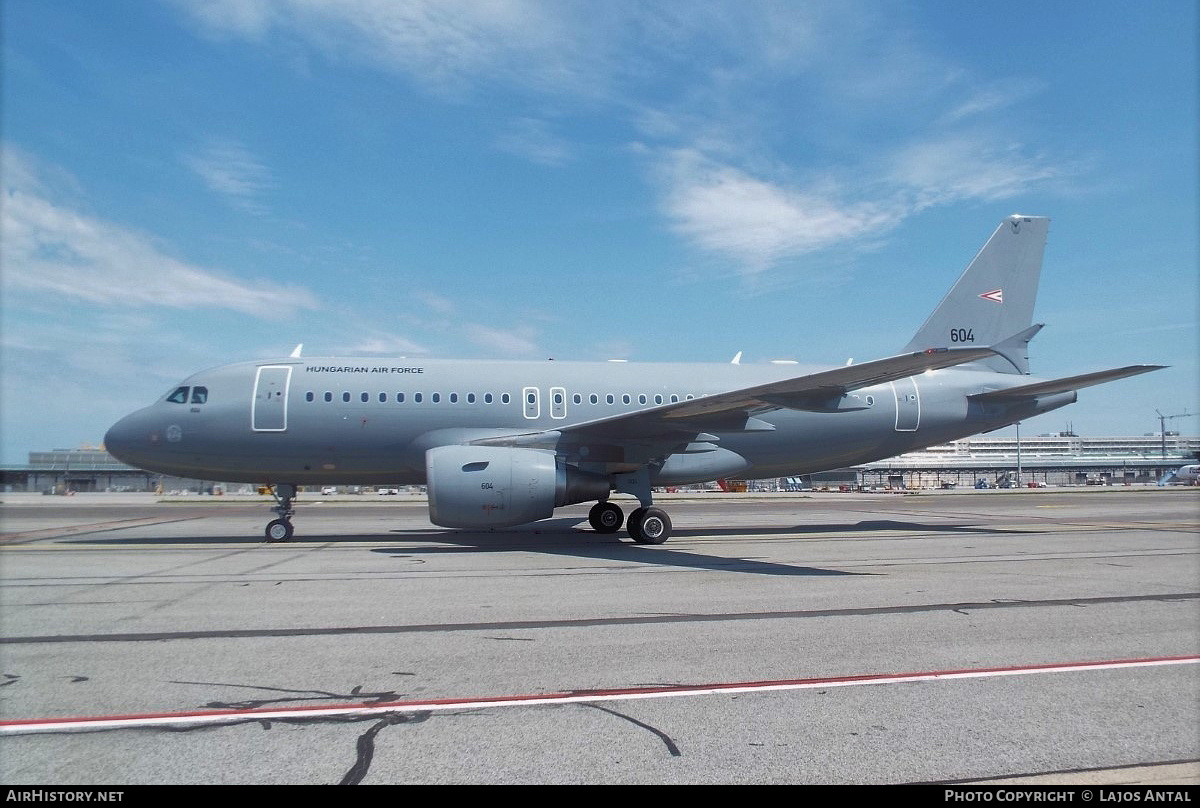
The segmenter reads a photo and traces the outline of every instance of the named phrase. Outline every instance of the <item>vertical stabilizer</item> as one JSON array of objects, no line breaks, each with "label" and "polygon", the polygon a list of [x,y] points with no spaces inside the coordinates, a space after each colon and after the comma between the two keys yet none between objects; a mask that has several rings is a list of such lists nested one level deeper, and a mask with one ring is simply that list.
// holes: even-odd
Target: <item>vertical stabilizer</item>
[{"label": "vertical stabilizer", "polygon": [[[971,346],[992,346],[1027,331],[1031,327],[1049,222],[1047,217],[1012,215],[1003,220],[940,304],[906,347],[906,351],[917,351],[937,347]],[[1001,356],[979,362],[993,370],[1010,373],[1028,372],[1027,366],[1020,367]]]}]

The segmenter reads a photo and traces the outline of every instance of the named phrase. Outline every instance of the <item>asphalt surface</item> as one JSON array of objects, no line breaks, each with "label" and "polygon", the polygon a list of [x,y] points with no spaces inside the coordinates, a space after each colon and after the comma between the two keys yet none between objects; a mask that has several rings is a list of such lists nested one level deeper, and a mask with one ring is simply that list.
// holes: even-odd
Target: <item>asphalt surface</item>
[{"label": "asphalt surface", "polygon": [[0,554],[0,779],[9,784],[270,783],[879,783],[967,781],[1197,783],[1200,772],[1200,490],[1138,488],[890,494],[710,495],[661,499],[677,528],[668,544],[649,548],[587,530],[585,505],[537,525],[489,532],[444,531],[429,524],[424,505],[401,497],[311,498],[299,502],[293,542],[265,545],[266,503],[232,498],[156,498],[143,495],[3,496]]}]

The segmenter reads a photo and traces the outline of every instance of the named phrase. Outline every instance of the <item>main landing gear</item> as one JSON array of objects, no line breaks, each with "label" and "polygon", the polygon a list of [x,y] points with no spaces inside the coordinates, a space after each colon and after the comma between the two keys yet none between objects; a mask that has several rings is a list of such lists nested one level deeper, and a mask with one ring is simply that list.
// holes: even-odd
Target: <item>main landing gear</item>
[{"label": "main landing gear", "polygon": [[[662,509],[653,506],[637,508],[629,514],[627,528],[632,539],[638,544],[662,544],[669,538],[672,526],[669,516]],[[602,501],[593,506],[589,514],[589,522],[597,533],[610,534],[619,530],[624,520],[623,511],[616,505],[607,501]]]},{"label": "main landing gear", "polygon": [[296,495],[296,486],[291,484],[280,484],[271,488],[271,492],[276,504],[272,509],[279,517],[267,524],[265,531],[266,542],[287,542],[293,535],[294,528],[291,523],[291,518],[294,513],[292,505]]}]

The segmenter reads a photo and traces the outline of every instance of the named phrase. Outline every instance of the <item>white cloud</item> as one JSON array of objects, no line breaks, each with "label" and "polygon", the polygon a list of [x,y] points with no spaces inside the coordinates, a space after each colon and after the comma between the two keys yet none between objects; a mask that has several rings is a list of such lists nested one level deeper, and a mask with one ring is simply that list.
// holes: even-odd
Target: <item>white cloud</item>
[{"label": "white cloud", "polygon": [[466,324],[465,330],[471,342],[494,354],[509,356],[530,356],[539,353],[539,348],[535,341],[536,333],[531,327],[523,326],[508,330],[498,329],[478,324]]},{"label": "white cloud", "polygon": [[275,4],[270,0],[172,0],[178,5],[184,8],[203,24],[208,30],[228,33],[253,39],[260,37],[269,29],[275,15]]},{"label": "white cloud", "polygon": [[1018,144],[996,144],[985,138],[964,136],[938,139],[911,145],[900,150],[893,158],[889,179],[905,190],[916,209],[968,199],[997,200],[1014,196],[1036,183],[1061,177],[1066,169],[1057,167],[1044,157],[1026,155]]},{"label": "white cloud", "polygon": [[730,166],[712,161],[693,151],[678,151],[670,156],[662,206],[674,222],[676,230],[702,248],[732,257],[750,272],[761,271],[785,257],[798,255],[861,237],[893,225],[898,219],[898,212],[870,202],[843,202],[833,188],[794,190],[755,177]]},{"label": "white cloud", "polygon": [[503,151],[541,165],[556,167],[564,165],[572,159],[573,151],[570,142],[552,132],[549,125],[544,121],[531,118],[520,118],[513,121],[497,140],[497,147]]},{"label": "white cloud", "polygon": [[454,313],[457,308],[456,304],[448,299],[435,293],[427,291],[414,291],[412,296],[434,312],[441,315],[448,315]]},{"label": "white cloud", "polygon": [[42,297],[61,297],[114,307],[129,307],[212,308],[232,310],[264,318],[277,318],[299,309],[316,309],[317,301],[306,289],[263,282],[246,282],[172,257],[149,236],[73,209],[45,197],[33,161],[14,149],[6,147],[0,258],[4,266],[3,283],[7,292],[18,291]]},{"label": "white cloud", "polygon": [[931,206],[967,201],[991,201],[1012,197],[1036,185],[1071,174],[1071,166],[1055,165],[1043,155],[1028,155],[1018,144],[997,145],[984,136],[960,136],[904,145],[880,162],[841,169],[845,179],[826,177],[805,183],[761,177],[690,148],[649,153],[657,163],[655,170],[662,208],[678,233],[699,248],[733,260],[737,269],[746,274],[756,274],[782,261],[830,247],[861,243],[887,232],[907,218]]},{"label": "white cloud", "polygon": [[373,332],[348,349],[347,352],[351,354],[372,354],[398,356],[417,355],[428,353],[426,348],[402,336],[379,332]]},{"label": "white cloud", "polygon": [[951,110],[943,115],[940,122],[946,124],[951,124],[1004,109],[1014,105],[1044,90],[1046,86],[1044,82],[1034,79],[1023,78],[999,82],[974,90],[967,99]]},{"label": "white cloud", "polygon": [[247,212],[261,214],[266,212],[266,207],[262,199],[263,194],[274,185],[269,169],[242,145],[232,141],[224,140],[210,143],[193,153],[184,155],[183,162],[202,179],[209,189],[224,197],[234,206]]},{"label": "white cloud", "polygon": [[[484,76],[506,85],[516,84],[543,89],[582,85],[578,60],[588,41],[583,31],[575,33],[563,25],[559,5],[522,0],[333,0],[256,0],[247,4],[236,0],[213,2],[186,2],[180,3],[207,31],[257,40],[276,30],[302,39],[334,59],[366,59],[407,74],[431,89],[454,93],[462,91]],[[560,47],[568,39],[574,47]]]},{"label": "white cloud", "polygon": [[[1073,171],[1047,155],[1032,154],[1011,133],[1014,106],[1045,88],[1037,78],[978,81],[936,52],[901,9],[885,4],[790,3],[599,4],[518,0],[260,0],[247,6],[231,2],[184,6],[208,29],[254,40],[276,33],[294,38],[333,59],[365,59],[404,75],[432,92],[464,96],[497,88],[533,99],[528,115],[518,110],[493,141],[499,149],[543,165],[564,166],[576,157],[577,144],[547,122],[596,115],[645,139],[628,150],[648,164],[659,207],[682,239],[752,275],[812,251],[875,239],[908,217],[935,204],[1007,198]],[[796,179],[798,169],[817,179]]]}]

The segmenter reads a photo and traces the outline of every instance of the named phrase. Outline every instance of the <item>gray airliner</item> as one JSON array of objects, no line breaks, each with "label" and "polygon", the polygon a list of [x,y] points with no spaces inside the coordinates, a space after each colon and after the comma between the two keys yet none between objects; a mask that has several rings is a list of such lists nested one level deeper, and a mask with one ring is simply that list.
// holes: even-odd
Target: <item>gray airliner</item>
[{"label": "gray airliner", "polygon": [[[193,478],[272,485],[277,517],[265,527],[268,541],[289,540],[298,486],[350,484],[426,484],[431,522],[442,527],[480,529],[524,524],[551,517],[556,507],[595,500],[588,519],[598,533],[614,533],[624,524],[634,542],[664,543],[673,529],[668,514],[653,503],[653,488],[732,478],[748,479],[793,476],[865,463],[1001,427],[1074,402],[1081,388],[1158,369],[1158,365],[1138,365],[1055,379],[1030,377],[1027,345],[1042,326],[1032,321],[1049,219],[1015,214],[1003,220],[951,290],[899,355],[859,364],[818,368],[789,363],[688,364],[554,361],[494,362],[428,359],[306,358],[298,348],[290,357],[220,366],[186,378],[152,405],[123,418],[106,434],[106,448],[124,462],[151,471]],[[640,505],[627,516],[609,498],[613,491],[635,496]]]}]

